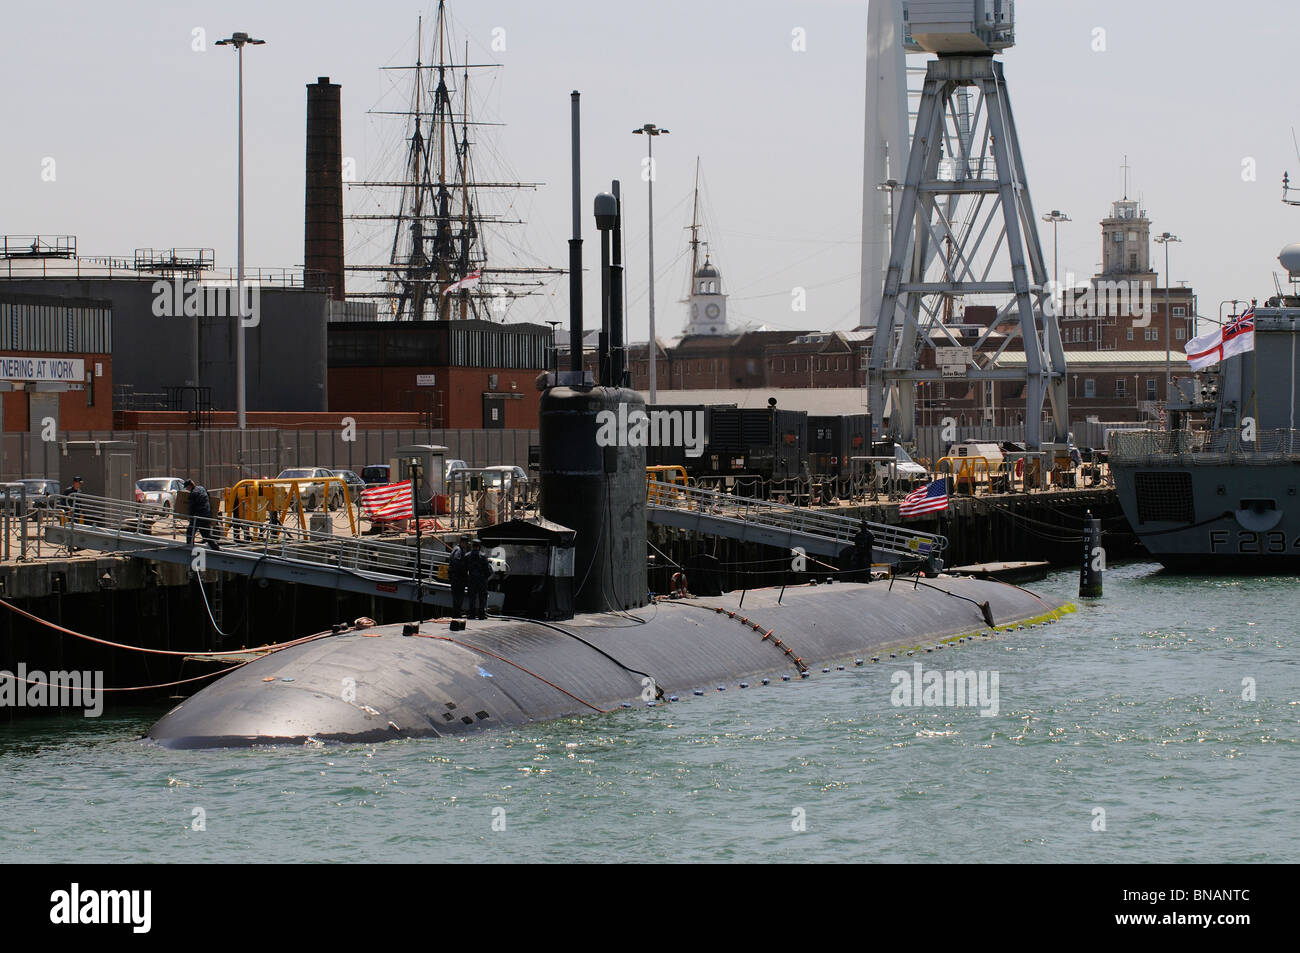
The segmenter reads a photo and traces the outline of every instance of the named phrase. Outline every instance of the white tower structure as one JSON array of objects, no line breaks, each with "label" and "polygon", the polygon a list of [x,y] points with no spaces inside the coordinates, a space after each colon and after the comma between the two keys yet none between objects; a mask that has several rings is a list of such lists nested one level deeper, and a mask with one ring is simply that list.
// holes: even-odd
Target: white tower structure
[{"label": "white tower structure", "polygon": [[689,318],[684,331],[684,335],[724,335],[728,333],[726,295],[722,292],[721,275],[706,255],[706,262],[693,274],[691,294],[689,300]]},{"label": "white tower structure", "polygon": [[[1054,312],[1042,310],[1048,295],[1048,279],[1002,64],[994,55],[1015,44],[1012,0],[908,0],[906,12],[910,46],[939,56],[928,64],[893,235],[891,254],[875,328],[869,376],[869,405],[875,420],[883,420],[887,407],[891,432],[905,441],[914,438],[917,381],[957,377],[972,381],[1024,381],[1026,441],[1036,450],[1046,439],[1063,443],[1069,436],[1065,354]],[[968,352],[947,327],[958,300],[993,296],[999,317]],[[999,325],[1014,324],[995,357],[1016,337],[1024,340],[1025,370],[977,364],[981,347]],[[952,348],[929,362],[920,360],[926,347]],[[1045,435],[1042,418],[1045,402],[1050,402],[1050,427]]]},{"label": "white tower structure", "polygon": [[867,32],[866,105],[864,153],[862,249],[860,301],[860,327],[875,326],[889,257],[894,208],[906,166],[909,147],[903,0],[869,0]]}]

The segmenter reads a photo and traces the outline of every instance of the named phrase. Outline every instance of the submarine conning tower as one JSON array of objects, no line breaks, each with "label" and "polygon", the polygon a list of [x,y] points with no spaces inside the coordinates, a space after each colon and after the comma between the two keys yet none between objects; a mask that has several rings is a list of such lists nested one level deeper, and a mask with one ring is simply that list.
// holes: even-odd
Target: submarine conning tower
[{"label": "submarine conning tower", "polygon": [[541,511],[544,518],[574,531],[573,606],[576,612],[618,611],[643,606],[648,600],[646,563],[645,402],[636,391],[627,388],[623,339],[621,199],[619,182],[595,197],[594,214],[601,241],[600,328],[595,379],[584,368],[579,92],[571,94],[572,236],[570,243],[570,338],[569,371],[548,373],[539,411]]},{"label": "submarine conning tower", "polygon": [[639,420],[644,418],[645,403],[637,392],[616,386],[555,386],[545,391],[540,403],[541,503],[543,517],[575,531],[574,606],[576,612],[599,612],[630,609],[647,603],[645,449],[634,444]]}]

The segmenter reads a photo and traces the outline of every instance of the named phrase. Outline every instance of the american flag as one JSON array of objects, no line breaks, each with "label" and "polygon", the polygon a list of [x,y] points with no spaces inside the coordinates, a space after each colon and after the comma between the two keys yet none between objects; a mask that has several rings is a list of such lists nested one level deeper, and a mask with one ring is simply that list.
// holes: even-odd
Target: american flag
[{"label": "american flag", "polygon": [[371,520],[398,520],[414,517],[413,506],[412,484],[408,481],[365,488],[361,494],[361,507],[363,516]]},{"label": "american flag", "polygon": [[942,478],[910,494],[900,503],[899,513],[900,517],[911,517],[946,510],[948,506],[948,500],[946,478]]}]

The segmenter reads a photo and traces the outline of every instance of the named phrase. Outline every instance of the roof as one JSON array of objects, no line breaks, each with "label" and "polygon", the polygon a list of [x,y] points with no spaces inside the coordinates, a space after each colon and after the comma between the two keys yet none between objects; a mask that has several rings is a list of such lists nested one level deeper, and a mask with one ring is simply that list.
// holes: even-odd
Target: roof
[{"label": "roof", "polygon": [[[1131,351],[1118,350],[1084,351],[1065,350],[1067,366],[1087,366],[1091,367],[1112,366],[1125,366],[1164,365],[1166,358],[1166,352],[1153,350]],[[1005,367],[1023,366],[1026,362],[1026,354],[1022,351],[1006,351],[997,360],[998,366]],[[1187,358],[1183,352],[1175,350],[1169,353],[1172,365],[1183,366],[1187,365]]]},{"label": "roof", "polygon": [[[770,396],[777,399],[777,409],[803,411],[813,415],[833,416],[867,413],[868,390],[864,388],[746,388],[742,389],[719,389],[657,390],[656,405],[694,405],[733,404],[742,409],[766,409]],[[648,392],[641,391],[642,395],[648,397]]]}]

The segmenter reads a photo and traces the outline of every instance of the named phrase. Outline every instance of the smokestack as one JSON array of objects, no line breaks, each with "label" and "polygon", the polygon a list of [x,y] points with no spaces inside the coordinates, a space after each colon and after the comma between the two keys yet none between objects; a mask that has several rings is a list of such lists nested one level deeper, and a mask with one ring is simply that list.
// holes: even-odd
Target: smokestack
[{"label": "smokestack", "polygon": [[322,280],[328,287],[331,298],[342,301],[345,297],[344,268],[340,84],[331,84],[328,77],[319,77],[317,83],[307,85],[306,166],[304,237],[304,265],[309,285],[312,279]]}]

